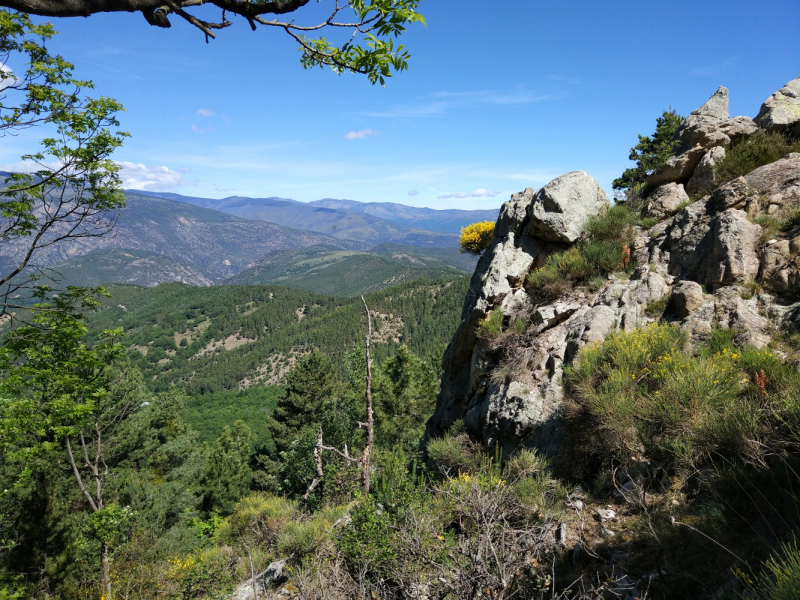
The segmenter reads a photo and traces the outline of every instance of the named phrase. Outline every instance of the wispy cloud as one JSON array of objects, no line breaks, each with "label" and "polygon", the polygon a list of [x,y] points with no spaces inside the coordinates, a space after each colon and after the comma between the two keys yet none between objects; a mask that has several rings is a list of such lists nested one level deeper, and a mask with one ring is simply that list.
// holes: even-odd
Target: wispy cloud
[{"label": "wispy cloud", "polygon": [[561,98],[566,95],[565,91],[543,93],[522,89],[508,91],[492,90],[461,92],[440,91],[423,98],[417,102],[404,105],[397,105],[385,111],[370,113],[365,113],[370,116],[389,118],[416,117],[433,117],[440,116],[453,109],[474,107],[483,105],[506,106],[524,105]]},{"label": "wispy cloud", "polygon": [[215,115],[215,113],[212,109],[201,108],[196,111],[198,115],[205,117],[211,117]]},{"label": "wispy cloud", "polygon": [[409,196],[414,196],[419,195],[420,192],[418,190],[414,189],[407,192],[408,197]]},{"label": "wispy cloud", "polygon": [[735,69],[737,60],[736,57],[732,57],[720,63],[701,65],[689,71],[688,74],[693,77],[707,77],[716,76],[731,71]]},{"label": "wispy cloud", "polygon": [[170,169],[165,166],[147,166],[141,163],[119,162],[118,164],[122,167],[120,174],[125,188],[152,191],[166,191],[183,185],[187,185],[183,180],[183,176],[180,172]]},{"label": "wispy cloud", "polygon": [[458,198],[470,198],[489,197],[493,198],[500,193],[497,191],[491,191],[483,188],[479,188],[471,192],[449,192],[437,196],[437,199]]},{"label": "wispy cloud", "polygon": [[104,69],[134,78],[142,81],[146,81],[146,79],[136,75],[117,69],[98,63],[83,59],[83,62],[89,64],[100,67]]},{"label": "wispy cloud", "polygon": [[214,130],[213,126],[209,126],[205,128],[203,128],[199,127],[194,124],[191,124],[192,131],[199,134],[204,134],[209,133],[214,131]]},{"label": "wispy cloud", "polygon": [[351,131],[344,135],[345,139],[350,140],[363,139],[369,136],[378,135],[378,133],[370,129],[365,129],[357,131]]}]

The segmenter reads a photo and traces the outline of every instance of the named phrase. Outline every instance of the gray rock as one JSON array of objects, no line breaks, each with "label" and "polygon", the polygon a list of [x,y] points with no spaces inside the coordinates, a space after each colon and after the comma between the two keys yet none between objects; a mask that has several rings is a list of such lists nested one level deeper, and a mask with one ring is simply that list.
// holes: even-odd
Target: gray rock
[{"label": "gray rock", "polygon": [[670,182],[659,186],[647,199],[643,212],[643,217],[654,217],[660,219],[673,215],[682,203],[688,203],[690,199],[685,190],[683,185]]},{"label": "gray rock", "polygon": [[733,208],[710,216],[708,205],[701,201],[691,205],[673,218],[667,241],[670,253],[669,273],[682,279],[695,281],[712,287],[752,281],[759,272],[758,247],[761,230],[759,226],[749,221],[745,212]]},{"label": "gray rock", "polygon": [[509,316],[522,316],[526,314],[531,307],[531,302],[527,293],[522,289],[517,289],[506,296],[503,300],[501,307],[504,315]]},{"label": "gray rock", "polygon": [[263,599],[271,587],[280,583],[287,578],[282,574],[288,560],[284,559],[270,563],[266,570],[250,579],[240,584],[230,596],[230,600],[255,600],[254,584],[258,594],[258,597]]},{"label": "gray rock", "polygon": [[765,213],[780,219],[786,217],[790,211],[800,205],[800,156],[784,158],[772,163],[762,166],[748,174],[744,178],[750,191],[748,211],[752,213]]},{"label": "gray rock", "polygon": [[596,518],[602,522],[606,522],[611,520],[616,517],[616,513],[613,509],[609,508],[599,508],[601,509],[596,509],[595,514]]},{"label": "gray rock", "polygon": [[768,318],[759,313],[757,297],[746,300],[741,296],[747,295],[748,289],[737,286],[727,286],[717,290],[715,294],[714,319],[719,327],[733,329],[739,332],[737,343],[751,345],[758,348],[766,347],[771,338],[771,333],[774,329]]},{"label": "gray rock", "polygon": [[705,154],[696,167],[691,178],[686,186],[686,192],[691,195],[708,193],[712,189],[715,182],[715,177],[714,168],[725,156],[725,149],[721,146],[715,146]]},{"label": "gray rock", "polygon": [[705,264],[706,270],[702,271],[704,282],[712,285],[750,282],[754,280],[759,270],[758,246],[761,233],[761,228],[747,219],[746,212],[730,208],[714,218],[712,224],[714,241],[712,255]]},{"label": "gray rock", "polygon": [[759,127],[768,131],[786,131],[800,122],[800,76],[788,83],[769,97],[763,104],[758,115],[755,120]]},{"label": "gray rock", "polygon": [[727,87],[720,87],[701,107],[693,111],[684,121],[672,138],[680,142],[678,153],[680,154],[695,146],[694,133],[701,127],[705,125],[715,125],[729,118],[729,100]]},{"label": "gray rock", "polygon": [[593,178],[583,171],[575,171],[564,174],[555,179],[542,188],[534,195],[529,214],[531,221],[525,233],[532,237],[547,241],[572,243],[579,239],[583,233],[586,222],[590,216],[599,215],[610,205],[607,195]]},{"label": "gray rock", "polygon": [[527,216],[527,212],[535,192],[534,189],[529,187],[524,190],[524,191],[512,194],[511,199],[503,204],[498,219],[495,229],[495,238],[501,238],[507,236],[509,233],[520,234]]},{"label": "gray rock", "polygon": [[704,302],[704,297],[702,287],[698,283],[691,281],[682,281],[673,288],[671,297],[673,309],[679,317],[683,318],[687,317],[700,307]]},{"label": "gray rock", "polygon": [[646,181],[646,186],[651,188],[669,182],[674,182],[685,183],[689,180],[699,162],[705,154],[706,150],[703,147],[697,146],[688,149],[679,155],[669,158],[664,166],[648,177]]},{"label": "gray rock", "polygon": [[718,188],[712,195],[712,200],[715,210],[719,212],[735,207],[740,208],[744,206],[749,194],[749,187],[745,177],[739,177]]}]

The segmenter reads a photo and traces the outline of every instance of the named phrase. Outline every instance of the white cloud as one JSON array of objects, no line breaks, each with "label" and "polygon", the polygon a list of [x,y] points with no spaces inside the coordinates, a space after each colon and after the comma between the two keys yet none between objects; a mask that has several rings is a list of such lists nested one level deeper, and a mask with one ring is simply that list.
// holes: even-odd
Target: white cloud
[{"label": "white cloud", "polygon": [[689,71],[688,74],[693,77],[708,77],[717,76],[735,69],[737,62],[737,57],[732,57],[720,63],[701,65]]},{"label": "white cloud", "polygon": [[17,80],[12,71],[6,64],[0,63],[0,70],[3,74],[3,78],[0,81],[0,91],[16,84]]},{"label": "white cloud", "polygon": [[204,128],[199,127],[194,124],[191,125],[192,130],[196,133],[203,134],[209,133],[214,131],[214,128],[211,126]]},{"label": "white cloud", "polygon": [[210,117],[215,115],[215,114],[214,110],[202,108],[197,110],[197,114],[204,117]]},{"label": "white cloud", "polygon": [[151,191],[166,191],[184,185],[182,173],[171,169],[165,166],[154,166],[154,167],[128,162],[121,162],[117,163],[122,167],[120,174],[122,179],[124,188]]},{"label": "white cloud", "polygon": [[563,91],[551,93],[539,93],[524,89],[509,91],[490,90],[466,92],[455,92],[441,91],[429,95],[430,100],[421,99],[418,103],[395,106],[384,112],[366,113],[370,116],[389,118],[404,117],[431,117],[440,116],[452,109],[490,105],[502,106],[525,105],[564,97],[567,93]]},{"label": "white cloud", "polygon": [[363,139],[369,136],[378,135],[378,133],[370,129],[365,129],[358,131],[352,131],[348,133],[343,137],[348,140]]},{"label": "white cloud", "polygon": [[458,198],[470,198],[489,197],[493,198],[500,193],[497,191],[491,191],[483,188],[479,188],[471,192],[451,192],[443,194],[437,196],[437,199]]},{"label": "white cloud", "polygon": [[414,189],[407,192],[409,193],[406,193],[410,196],[414,196],[419,195],[420,192],[418,190]]}]

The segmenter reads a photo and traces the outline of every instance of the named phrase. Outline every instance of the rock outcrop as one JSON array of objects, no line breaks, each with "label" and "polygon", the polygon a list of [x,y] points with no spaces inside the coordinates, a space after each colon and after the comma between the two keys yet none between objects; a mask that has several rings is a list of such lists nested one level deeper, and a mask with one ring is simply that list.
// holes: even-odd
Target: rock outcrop
[{"label": "rock outcrop", "polygon": [[[721,87],[707,103],[688,117],[675,137],[681,141],[681,154],[654,179],[658,186],[643,206],[643,215],[661,220],[647,231],[638,229],[630,250],[636,267],[631,277],[613,276],[595,293],[579,288],[553,302],[534,304],[525,289],[526,275],[542,266],[549,255],[564,250],[581,239],[588,216],[606,210],[608,200],[591,177],[583,172],[567,173],[535,192],[531,187],[513,196],[503,206],[495,230],[496,239],[478,262],[463,309],[461,324],[444,356],[442,383],[436,409],[427,426],[426,436],[442,435],[455,421],[462,420],[470,434],[491,448],[497,445],[506,453],[525,445],[553,454],[559,447],[561,429],[562,373],[584,346],[601,341],[614,330],[631,330],[663,318],[684,328],[694,342],[708,335],[714,326],[735,329],[738,342],[765,347],[777,329],[800,330],[800,191],[800,154],[793,154],[714,189],[713,165],[724,156],[725,146],[738,136],[755,134],[759,127],[747,117],[728,118],[728,91]],[[515,351],[514,369],[500,363],[502,352],[477,336],[476,329],[494,310],[501,310],[506,320],[524,318],[530,326]],[[753,220],[761,214],[783,223],[779,239],[765,239],[762,227]],[[694,194],[706,194],[692,204],[683,184]],[[652,307],[666,308],[663,317]],[[774,94],[788,97],[791,89]],[[759,126],[768,118],[759,115]]]},{"label": "rock outcrop", "polygon": [[[728,89],[721,86],[704,105],[690,114],[684,121],[674,135],[672,139],[678,143],[677,154],[670,158],[664,166],[650,176],[646,183],[652,188],[667,182],[688,183],[693,176],[701,161],[713,148],[726,146],[738,138],[755,133],[759,128],[751,118],[740,116],[729,119],[728,104]],[[697,175],[702,176],[703,168]],[[709,161],[714,157],[708,156]]]},{"label": "rock outcrop", "polygon": [[771,95],[763,104],[760,111],[755,120],[759,127],[768,131],[786,131],[800,125],[800,78],[799,76]]}]

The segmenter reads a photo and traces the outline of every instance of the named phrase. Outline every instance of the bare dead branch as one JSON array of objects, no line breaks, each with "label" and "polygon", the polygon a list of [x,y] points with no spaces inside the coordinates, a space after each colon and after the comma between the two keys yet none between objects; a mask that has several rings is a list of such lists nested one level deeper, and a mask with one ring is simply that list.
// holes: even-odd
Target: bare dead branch
[{"label": "bare dead branch", "polygon": [[369,495],[370,485],[370,460],[374,439],[374,422],[373,403],[371,391],[371,363],[370,348],[372,332],[372,327],[371,314],[363,296],[361,298],[366,311],[368,328],[365,340],[366,356],[366,390],[367,416],[366,428],[367,438],[362,458],[362,477],[365,493]]}]

